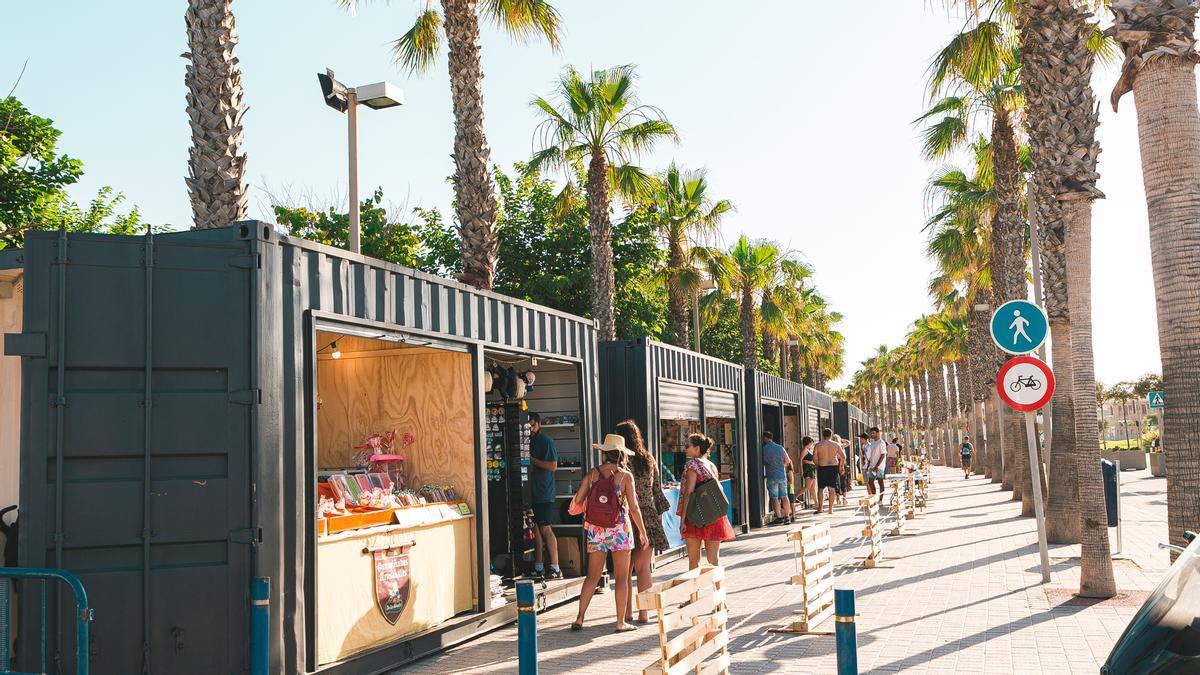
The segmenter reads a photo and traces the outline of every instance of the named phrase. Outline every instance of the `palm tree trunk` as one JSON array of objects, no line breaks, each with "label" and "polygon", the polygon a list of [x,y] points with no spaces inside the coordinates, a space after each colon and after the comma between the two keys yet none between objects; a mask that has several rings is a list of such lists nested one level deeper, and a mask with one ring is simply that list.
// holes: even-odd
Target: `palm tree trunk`
[{"label": "palm tree trunk", "polygon": [[801,349],[799,345],[792,345],[788,347],[790,354],[790,362],[791,370],[790,379],[795,382],[801,382],[802,378],[802,368]]},{"label": "palm tree trunk", "polygon": [[241,74],[235,52],[238,40],[231,0],[189,0],[185,20],[189,52],[182,56],[191,62],[186,66],[187,107],[193,144],[189,151],[189,171],[185,181],[189,191],[195,229],[223,227],[247,217],[246,155],[242,151],[242,118],[247,109],[243,101]]},{"label": "palm tree trunk", "polygon": [[1048,502],[1046,514],[1047,538],[1050,543],[1061,544],[1078,544],[1080,527],[1077,476],[1079,469],[1074,458],[1074,400],[1072,394],[1072,361],[1069,322],[1056,318],[1050,318],[1050,327],[1052,338],[1052,357],[1057,386],[1054,396],[1052,434],[1050,449],[1052,472],[1049,478]]},{"label": "palm tree trunk", "polygon": [[1067,276],[1070,289],[1071,338],[1073,358],[1072,389],[1075,402],[1075,431],[1077,442],[1078,489],[1081,513],[1081,577],[1079,594],[1084,597],[1112,597],[1116,591],[1111,559],[1103,484],[1099,469],[1100,456],[1096,407],[1093,402],[1096,391],[1092,343],[1091,298],[1091,201],[1086,199],[1062,203],[1067,236]]},{"label": "palm tree trunk", "polygon": [[671,236],[668,241],[668,304],[673,344],[684,349],[690,348],[690,333],[688,303],[688,294],[680,279],[680,271],[684,269],[687,264],[685,257],[686,242],[681,237]]},{"label": "palm tree trunk", "polygon": [[591,154],[587,179],[587,205],[589,217],[589,229],[592,264],[592,314],[598,325],[598,339],[602,341],[616,340],[614,304],[615,278],[612,243],[612,230],[609,211],[609,178],[606,158],[602,150],[596,149]]},{"label": "palm tree trunk", "polygon": [[462,282],[481,289],[492,289],[499,242],[495,228],[497,205],[494,185],[490,171],[491,158],[484,127],[483,94],[483,72],[481,63],[478,16],[478,0],[442,0],[448,53],[448,63],[455,125],[454,152],[455,172],[453,179],[461,245],[462,272],[457,276]]},{"label": "palm tree trunk", "polygon": [[[968,348],[971,394],[977,406],[986,402],[992,389],[993,369],[996,362],[996,349],[990,337],[990,314],[986,309],[982,310],[972,307],[969,312],[968,323]],[[994,443],[990,433],[986,435],[983,432],[987,417],[986,409],[981,409],[974,432],[974,445],[977,452],[982,453],[981,461],[984,467],[991,466],[993,471],[999,466],[999,445]],[[976,306],[990,306],[992,297],[989,289],[977,289],[975,299]],[[988,425],[989,432],[996,428]]]},{"label": "palm tree trunk", "polygon": [[746,287],[741,290],[740,306],[742,345],[742,359],[744,368],[758,368],[758,341],[757,318],[757,306],[754,300],[753,289]]},{"label": "palm tree trunk", "polygon": [[777,342],[776,338],[764,330],[761,338],[762,346],[762,360],[768,364],[774,364],[776,360],[776,352]]},{"label": "palm tree trunk", "polygon": [[[1200,422],[1200,365],[1196,356],[1200,349],[1200,275],[1195,262],[1200,259],[1200,171],[1195,152],[1200,145],[1200,113],[1197,109],[1195,65],[1194,4],[1158,2],[1122,2],[1114,4],[1119,39],[1125,49],[1137,110],[1140,149],[1148,213],[1164,391],[1170,414],[1163,415],[1162,444],[1166,449],[1168,526],[1170,543],[1187,547],[1183,532],[1200,524],[1200,444],[1195,435]],[[1170,51],[1150,60],[1132,61],[1142,53],[1129,30],[1154,29],[1159,39],[1151,39],[1151,46],[1166,47]],[[1144,25],[1133,25],[1132,6],[1141,6]]]}]

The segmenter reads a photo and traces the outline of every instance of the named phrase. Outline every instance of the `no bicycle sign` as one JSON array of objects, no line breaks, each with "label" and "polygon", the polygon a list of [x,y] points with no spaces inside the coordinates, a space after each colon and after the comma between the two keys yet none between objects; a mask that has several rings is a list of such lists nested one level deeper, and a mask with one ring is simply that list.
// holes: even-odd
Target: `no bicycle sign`
[{"label": "no bicycle sign", "polygon": [[997,390],[1002,400],[1011,407],[1021,412],[1031,412],[1043,407],[1051,400],[1055,387],[1055,379],[1049,366],[1037,358],[1030,356],[1020,356],[1010,360],[1001,367],[997,379]]}]

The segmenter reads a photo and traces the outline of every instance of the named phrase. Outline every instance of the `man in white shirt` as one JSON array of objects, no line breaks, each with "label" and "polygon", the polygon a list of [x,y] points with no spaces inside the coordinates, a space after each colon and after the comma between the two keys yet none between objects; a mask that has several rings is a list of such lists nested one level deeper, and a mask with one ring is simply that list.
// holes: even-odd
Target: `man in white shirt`
[{"label": "man in white shirt", "polygon": [[[872,427],[869,431],[869,441],[866,445],[863,472],[867,490],[870,495],[878,494],[882,495],[884,491],[885,462],[887,455],[886,443],[882,440],[880,431],[878,427]],[[878,492],[874,489],[877,483]]]}]

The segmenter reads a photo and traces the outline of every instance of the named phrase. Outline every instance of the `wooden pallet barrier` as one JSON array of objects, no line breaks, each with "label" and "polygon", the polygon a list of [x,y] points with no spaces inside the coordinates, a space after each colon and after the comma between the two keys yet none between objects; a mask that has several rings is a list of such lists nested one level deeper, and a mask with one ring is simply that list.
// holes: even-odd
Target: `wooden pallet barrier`
[{"label": "wooden pallet barrier", "polygon": [[904,484],[904,501],[908,519],[915,519],[917,515],[916,510],[916,497],[915,480],[914,475],[910,473],[907,477]]},{"label": "wooden pallet barrier", "polygon": [[660,657],[643,671],[643,675],[680,675],[685,673],[729,675],[730,656],[728,643],[726,593],[723,588],[724,568],[705,565],[682,574],[675,578],[655,585],[636,596],[636,609],[657,612],[660,643]]},{"label": "wooden pallet barrier", "polygon": [[889,532],[890,535],[897,536],[903,534],[908,520],[908,509],[905,503],[903,483],[900,479],[893,479],[890,481],[891,493],[891,498],[890,509],[894,519],[892,528]]},{"label": "wooden pallet barrier", "polygon": [[831,630],[820,631],[815,628],[834,615],[833,571],[830,527],[828,523],[816,523],[798,527],[788,532],[787,539],[793,543],[797,574],[790,577],[790,584],[802,588],[802,608],[794,612],[796,616],[789,626],[770,631],[803,634],[834,634]]},{"label": "wooden pallet barrier", "polygon": [[858,501],[865,508],[867,524],[862,531],[862,535],[867,538],[869,546],[869,552],[863,563],[866,568],[874,568],[878,566],[883,556],[882,545],[884,533],[880,518],[880,506],[882,499],[882,495],[873,495]]}]

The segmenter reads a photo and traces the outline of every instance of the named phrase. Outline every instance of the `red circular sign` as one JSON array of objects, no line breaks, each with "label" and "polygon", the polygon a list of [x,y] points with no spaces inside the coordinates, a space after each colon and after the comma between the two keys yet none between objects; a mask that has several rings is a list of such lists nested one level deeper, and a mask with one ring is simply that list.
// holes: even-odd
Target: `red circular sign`
[{"label": "red circular sign", "polygon": [[996,382],[997,390],[1002,400],[1011,407],[1021,412],[1031,412],[1043,407],[1050,401],[1055,389],[1055,379],[1049,366],[1034,356],[1018,356],[1005,363],[1000,369]]}]

